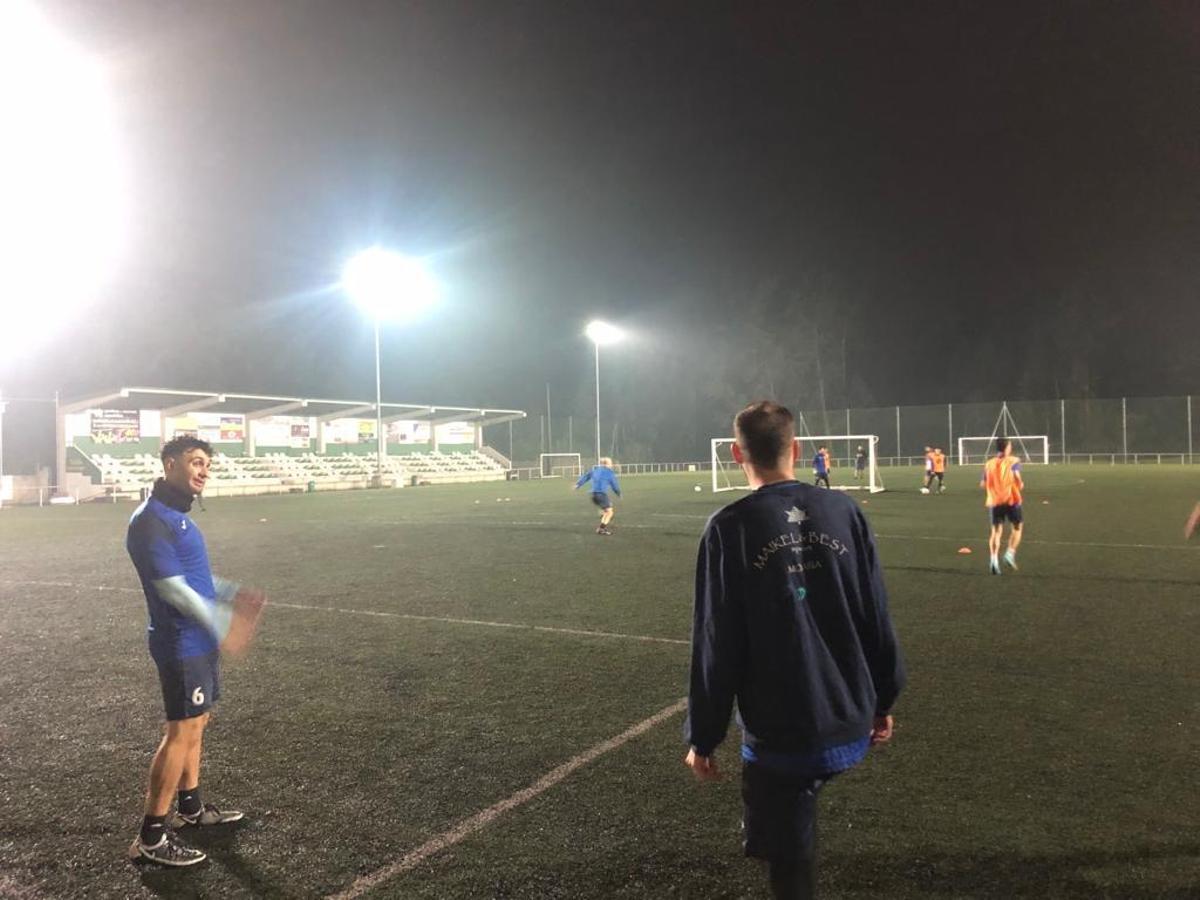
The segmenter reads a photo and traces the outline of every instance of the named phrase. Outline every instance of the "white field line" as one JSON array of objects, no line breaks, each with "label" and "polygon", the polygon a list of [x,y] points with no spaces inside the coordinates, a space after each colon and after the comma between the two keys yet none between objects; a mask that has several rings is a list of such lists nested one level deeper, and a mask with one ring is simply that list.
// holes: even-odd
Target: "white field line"
[{"label": "white field line", "polygon": [[643,642],[690,645],[690,641],[681,639],[549,626],[545,626],[450,617],[442,617],[425,615],[305,605],[282,602],[270,602],[269,606],[301,610],[429,622],[521,630],[558,634],[631,640]]},{"label": "white field line", "polygon": [[[681,645],[690,645],[690,640],[582,629],[448,617],[296,604],[279,601],[269,601],[268,607],[298,610],[438,623],[509,629],[554,634],[629,640],[641,642]],[[67,588],[77,590],[107,591],[131,593],[141,595],[142,589],[96,585],[84,585],[67,582],[0,579],[0,584]]]},{"label": "white field line", "polygon": [[329,896],[328,900],[351,900],[389,880],[411,870],[428,858],[484,829],[500,816],[527,803],[559,783],[579,769],[606,754],[613,751],[686,709],[687,700],[683,698],[620,733],[590,748],[551,770],[531,785],[463,820],[392,862],[373,872],[359,877],[345,890]]}]

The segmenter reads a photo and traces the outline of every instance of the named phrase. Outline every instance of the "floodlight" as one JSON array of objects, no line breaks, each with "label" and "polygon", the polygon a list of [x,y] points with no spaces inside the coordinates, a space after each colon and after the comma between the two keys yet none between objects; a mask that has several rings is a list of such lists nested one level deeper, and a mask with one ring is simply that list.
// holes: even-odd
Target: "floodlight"
[{"label": "floodlight", "polygon": [[594,320],[586,326],[585,333],[590,340],[598,346],[611,344],[621,339],[624,335],[622,330],[606,322],[599,320]]},{"label": "floodlight", "polygon": [[411,318],[435,303],[437,295],[436,285],[419,261],[378,247],[373,247],[356,255],[347,263],[343,272],[342,285],[353,301],[377,322]]},{"label": "floodlight", "polygon": [[35,8],[23,0],[0,1],[0,118],[4,123],[4,138],[0,145],[0,243],[4,250],[0,271],[0,359],[30,351],[46,337],[50,322],[70,322],[95,295],[111,274],[125,241],[128,189],[105,84],[100,68],[55,33]]}]

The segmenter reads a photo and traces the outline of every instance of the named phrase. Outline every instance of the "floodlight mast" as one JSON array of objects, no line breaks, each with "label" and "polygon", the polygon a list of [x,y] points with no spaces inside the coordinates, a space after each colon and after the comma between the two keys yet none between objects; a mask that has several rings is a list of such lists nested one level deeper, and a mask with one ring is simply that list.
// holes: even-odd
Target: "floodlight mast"
[{"label": "floodlight mast", "polygon": [[376,399],[376,451],[377,461],[376,486],[383,487],[386,443],[382,420],[380,326],[382,321],[410,318],[437,302],[436,285],[418,261],[378,247],[373,247],[352,257],[343,270],[342,287],[353,301],[372,318],[374,329]]},{"label": "floodlight mast", "polygon": [[596,440],[596,464],[599,465],[601,457],[600,402],[600,381],[599,352],[600,346],[614,343],[620,340],[624,335],[622,331],[609,323],[599,320],[594,320],[586,326],[585,333],[594,344],[595,354]]}]

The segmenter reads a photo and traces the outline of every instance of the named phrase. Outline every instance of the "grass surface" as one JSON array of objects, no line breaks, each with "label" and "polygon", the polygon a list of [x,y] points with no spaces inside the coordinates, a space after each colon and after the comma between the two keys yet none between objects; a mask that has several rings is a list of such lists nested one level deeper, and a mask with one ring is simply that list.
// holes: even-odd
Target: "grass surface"
[{"label": "grass surface", "polygon": [[[162,871],[126,863],[162,705],[144,637],[144,603],[122,544],[131,505],[0,510],[0,897],[321,896],[341,890],[679,699],[686,691],[692,574],[697,537],[708,512],[735,497],[691,490],[704,476],[627,477],[613,538],[597,538],[588,498],[561,481],[213,500],[197,512],[217,572],[266,588],[273,600],[252,656],[224,669],[224,700],[208,732],[204,778],[205,798],[247,810],[249,822],[224,834],[185,834],[211,854],[195,871]],[[821,882],[827,897],[1195,897],[1200,895],[1200,818],[1195,799],[1200,543],[1182,543],[1181,524],[1200,493],[1196,470],[1167,467],[1031,467],[1020,573],[986,575],[986,524],[973,472],[952,471],[946,496],[919,496],[918,474],[884,470],[891,491],[867,499],[910,672],[894,742],[828,788],[821,799]],[[697,786],[681,764],[680,714],[589,763],[471,836],[376,886],[370,897],[625,898],[765,897],[763,873],[740,857],[738,779]],[[727,772],[737,774],[736,739],[718,753]]]}]

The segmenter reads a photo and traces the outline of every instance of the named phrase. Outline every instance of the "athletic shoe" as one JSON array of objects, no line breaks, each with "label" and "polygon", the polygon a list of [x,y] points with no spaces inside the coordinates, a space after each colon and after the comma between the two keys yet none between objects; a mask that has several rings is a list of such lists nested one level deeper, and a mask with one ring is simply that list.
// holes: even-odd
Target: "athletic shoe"
[{"label": "athletic shoe", "polygon": [[135,838],[128,851],[128,857],[133,861],[144,859],[157,864],[172,867],[185,867],[201,863],[208,857],[203,851],[183,845],[172,831],[165,830],[163,836],[156,845],[149,846],[143,843],[139,836]]},{"label": "athletic shoe", "polygon": [[613,534],[612,530],[607,527],[602,527],[598,532],[598,534],[606,536],[612,536]]},{"label": "athletic shoe", "polygon": [[1015,558],[1015,555],[1010,551],[1006,551],[1003,558],[1005,563],[1013,570],[1017,572],[1018,568]]},{"label": "athletic shoe", "polygon": [[999,563],[994,559],[989,562],[989,570],[991,574],[996,575],[1001,575],[1002,573]]},{"label": "athletic shoe", "polygon": [[177,811],[173,816],[170,822],[170,827],[177,828],[188,826],[206,826],[221,825],[236,822],[244,818],[244,812],[233,810],[222,811],[212,804],[204,804],[200,812],[193,815],[186,815]]}]

